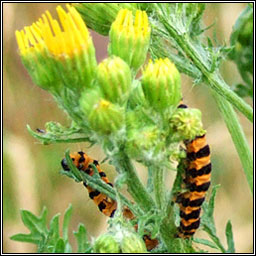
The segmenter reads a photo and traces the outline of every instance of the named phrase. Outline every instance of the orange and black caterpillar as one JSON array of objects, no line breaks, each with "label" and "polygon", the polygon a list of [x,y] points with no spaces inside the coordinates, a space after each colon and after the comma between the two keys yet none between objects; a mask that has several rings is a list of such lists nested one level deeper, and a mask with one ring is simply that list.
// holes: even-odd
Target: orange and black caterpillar
[{"label": "orange and black caterpillar", "polygon": [[[92,167],[88,166],[91,164],[95,165],[103,181],[111,186],[114,186],[109,181],[105,173],[101,169],[99,165],[98,161],[92,159],[87,155],[82,151],[70,154],[71,160],[72,158],[73,163],[79,170],[84,171],[91,176],[94,174]],[[87,189],[89,193],[89,197],[95,202],[99,209],[102,213],[109,217],[113,217],[117,208],[117,202],[98,191],[90,187],[84,182],[83,184]],[[150,251],[158,245],[158,239],[151,239],[149,235],[144,235],[143,238],[147,248]],[[126,218],[131,220],[135,218],[135,217],[128,207],[123,208],[123,214]],[[66,171],[70,171],[70,169],[65,158],[61,162],[62,167]],[[137,229],[137,223],[134,228]]]},{"label": "orange and black caterpillar", "polygon": [[[88,165],[93,164],[96,166],[96,167],[102,180],[111,186],[114,186],[109,181],[107,177],[106,176],[105,172],[102,171],[99,165],[98,161],[92,159],[83,152],[81,151],[69,155],[72,160],[74,165],[80,170],[85,172],[89,175],[92,176],[94,173],[93,168]],[[109,217],[113,217],[117,207],[117,205],[116,201],[108,197],[97,190],[94,189],[90,187],[85,183],[87,182],[83,182],[84,186],[88,189],[89,196],[95,203],[98,207],[100,211],[104,214]],[[70,171],[70,169],[65,158],[61,161],[62,168],[66,171]]]},{"label": "orange and black caterpillar", "polygon": [[[180,225],[178,231],[177,237],[184,238],[188,238],[194,235],[200,224],[200,218],[201,206],[205,199],[205,195],[210,185],[211,171],[210,150],[209,146],[206,142],[205,134],[201,136],[196,136],[196,138],[190,141],[184,141],[186,148],[187,155],[186,164],[185,177],[184,181],[189,192],[182,193],[177,196],[176,201],[180,207]],[[180,103],[179,108],[187,108],[186,104]]]}]

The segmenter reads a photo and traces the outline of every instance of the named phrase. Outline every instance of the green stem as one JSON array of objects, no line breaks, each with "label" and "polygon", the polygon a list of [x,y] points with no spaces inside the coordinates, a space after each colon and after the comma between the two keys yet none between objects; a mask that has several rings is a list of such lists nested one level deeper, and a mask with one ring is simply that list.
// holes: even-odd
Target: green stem
[{"label": "green stem", "polygon": [[167,214],[165,218],[163,220],[160,227],[160,233],[161,237],[165,244],[168,250],[168,252],[175,253],[190,253],[195,252],[195,251],[192,246],[191,241],[188,242],[184,239],[174,237],[177,232],[177,227],[175,226],[174,219],[173,204],[172,206],[170,202],[167,208]]},{"label": "green stem", "polygon": [[247,180],[248,183],[251,191],[253,194],[253,160],[249,146],[246,138],[243,131],[236,114],[233,108],[230,103],[224,100],[219,95],[214,92],[213,93],[214,97],[222,114],[227,127],[230,133],[235,146],[240,158]]},{"label": "green stem", "polygon": [[154,167],[152,166],[148,168],[151,169],[152,169],[153,179],[154,192],[155,200],[156,204],[158,209],[162,209],[165,201],[165,190],[164,181],[163,177],[164,171],[161,167]]},{"label": "green stem", "polygon": [[152,168],[149,167],[148,169],[148,173],[147,186],[147,190],[149,193],[153,193],[154,189],[153,180],[153,172]]},{"label": "green stem", "polygon": [[132,196],[135,201],[140,207],[142,209],[146,212],[151,211],[149,210],[154,209],[154,202],[144,186],[140,181],[136,173],[135,169],[127,155],[121,151],[120,151],[118,155],[115,159],[113,159],[117,166],[118,167],[123,171],[121,172],[126,174],[127,180],[128,191]]},{"label": "green stem", "polygon": [[[165,218],[163,220],[160,227],[160,233],[161,237],[165,244],[168,250],[168,252],[173,252],[171,253],[178,252],[183,252],[179,249],[181,249],[179,242],[180,239],[175,238],[174,236],[177,231],[177,227],[175,225],[174,220],[173,205],[172,207],[170,203],[167,209],[167,214]],[[178,246],[178,250],[177,248]]]},{"label": "green stem", "polygon": [[[114,189],[110,186],[104,182],[100,179],[96,179],[87,174],[83,172],[81,172],[82,178],[83,176],[83,181],[86,181],[88,186],[92,187],[94,189],[99,191],[105,195],[106,195],[114,200],[116,200],[116,193]],[[119,194],[121,201],[122,199],[123,204],[127,206],[134,214],[139,214],[138,212],[133,205],[130,200],[129,200],[124,196],[121,194]]]},{"label": "green stem", "polygon": [[179,165],[177,175],[172,187],[172,190],[167,199],[168,204],[165,211],[165,216],[161,224],[160,229],[160,235],[168,250],[168,252],[175,253],[181,253],[190,252],[190,254],[194,250],[190,242],[187,243],[184,239],[177,238],[176,239],[175,234],[177,234],[177,228],[175,224],[174,206],[172,202],[173,200],[173,196],[176,192],[181,182],[183,170],[183,165]]},{"label": "green stem", "polygon": [[[253,110],[250,105],[249,105],[241,98],[234,92],[230,89],[228,85],[224,82],[220,75],[216,70],[212,70],[209,63],[204,60],[203,56],[207,56],[206,51],[204,54],[200,54],[198,49],[194,45],[191,41],[187,33],[182,33],[176,29],[175,24],[169,23],[168,18],[164,16],[164,15],[160,13],[159,18],[165,27],[169,34],[169,36],[173,38],[186,55],[187,57],[191,59],[194,64],[202,73],[208,82],[207,84],[222,97],[223,97],[233,105],[240,111],[253,123]],[[204,48],[199,48],[202,50]]]}]

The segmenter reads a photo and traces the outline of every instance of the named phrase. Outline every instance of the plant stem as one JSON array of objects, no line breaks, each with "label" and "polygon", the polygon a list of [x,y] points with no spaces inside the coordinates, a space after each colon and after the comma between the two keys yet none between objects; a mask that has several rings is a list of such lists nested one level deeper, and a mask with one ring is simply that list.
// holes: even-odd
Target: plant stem
[{"label": "plant stem", "polygon": [[[105,183],[101,180],[97,180],[89,175],[83,172],[81,172],[82,178],[83,176],[83,181],[86,181],[88,185],[89,186],[99,191],[105,195],[106,195],[114,200],[116,200],[116,194],[113,188]],[[121,194],[119,194],[120,198],[125,205],[134,213],[135,213],[136,215],[137,211],[131,202],[126,197]]]},{"label": "plant stem", "polygon": [[217,94],[213,92],[214,97],[216,101],[221,112],[227,127],[230,133],[235,146],[240,158],[247,180],[249,186],[252,193],[253,193],[253,160],[250,149],[248,143],[241,126],[239,122],[236,114],[233,108],[230,103],[226,101]]},{"label": "plant stem", "polygon": [[175,252],[181,253],[190,252],[190,254],[194,250],[191,244],[192,243],[188,243],[183,239],[177,238],[176,239],[175,234],[177,234],[177,228],[175,224],[174,206],[171,202],[173,201],[173,196],[179,186],[179,185],[181,181],[180,179],[182,179],[181,174],[183,172],[182,168],[184,167],[180,166],[178,168],[178,173],[172,187],[172,190],[167,199],[168,204],[167,205],[165,212],[165,216],[161,224],[160,229],[160,235],[168,250],[168,252],[177,253]]},{"label": "plant stem", "polygon": [[164,170],[159,166],[155,167],[152,166],[148,168],[152,170],[151,174],[152,172],[153,176],[153,181],[154,191],[155,201],[158,209],[162,209],[165,201],[165,189],[163,177]]},{"label": "plant stem", "polygon": [[[164,25],[169,35],[172,39],[176,41],[176,42],[186,55],[187,57],[191,59],[194,64],[202,73],[206,79],[208,83],[205,83],[208,85],[222,97],[223,97],[233,105],[240,111],[253,123],[253,109],[241,98],[234,92],[228,86],[221,77],[217,70],[213,70],[209,63],[203,57],[207,57],[207,53],[199,53],[199,51],[194,45],[189,37],[187,33],[183,33],[179,31],[175,26],[175,24],[170,23],[167,17],[160,11],[159,18],[160,22]],[[202,50],[204,48],[199,48]]]},{"label": "plant stem", "polygon": [[142,209],[146,212],[147,212],[154,208],[155,205],[153,200],[144,186],[140,181],[136,173],[135,169],[130,160],[126,154],[120,150],[118,156],[113,159],[117,166],[118,167],[123,171],[121,172],[126,174],[127,180],[128,191],[132,196],[135,201],[140,207]]},{"label": "plant stem", "polygon": [[[164,218],[160,227],[160,231],[161,237],[163,240],[168,250],[168,252],[172,252],[173,254],[176,250],[175,249],[177,246],[176,244],[178,239],[174,238],[174,235],[177,231],[177,227],[175,226],[173,212],[173,207],[169,205],[167,209],[167,214],[165,218]],[[182,251],[177,250],[179,252],[181,252]]]},{"label": "plant stem", "polygon": [[188,253],[194,252],[194,250],[191,244],[187,243],[184,239],[176,238],[175,235],[177,232],[177,228],[175,225],[174,221],[174,217],[173,206],[169,202],[167,209],[167,214],[165,218],[163,220],[160,227],[160,233],[161,237],[165,244],[168,250],[168,252],[175,253],[185,253],[190,252]]}]

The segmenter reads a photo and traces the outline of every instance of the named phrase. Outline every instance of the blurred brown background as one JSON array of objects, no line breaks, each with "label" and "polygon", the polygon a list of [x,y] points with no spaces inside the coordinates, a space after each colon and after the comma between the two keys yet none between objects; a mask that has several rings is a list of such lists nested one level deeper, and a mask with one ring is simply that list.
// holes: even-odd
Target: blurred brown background
[{"label": "blurred brown background", "polygon": [[[15,30],[19,30],[37,20],[44,11],[48,10],[53,14],[57,4],[43,3],[32,4],[28,3],[3,3],[4,38],[3,89],[4,94],[3,107],[4,128],[3,177],[3,219],[4,223],[3,238],[3,249],[5,253],[16,253],[35,252],[36,248],[30,244],[11,241],[8,237],[17,233],[26,233],[27,229],[22,224],[19,212],[21,208],[29,210],[38,215],[41,211],[43,206],[47,206],[49,219],[58,212],[62,213],[61,222],[65,210],[71,202],[73,206],[73,212],[70,230],[74,251],[76,247],[72,231],[77,229],[78,222],[83,222],[88,230],[90,238],[95,237],[106,230],[107,224],[107,218],[102,214],[88,197],[87,191],[79,184],[59,174],[61,160],[67,147],[73,151],[83,149],[91,156],[99,160],[104,159],[104,154],[99,148],[95,147],[88,149],[81,143],[69,145],[60,144],[45,146],[40,144],[27,133],[26,124],[30,125],[33,129],[43,128],[46,121],[56,121],[68,126],[69,121],[63,112],[58,108],[51,95],[34,85],[21,63],[15,38]],[[233,227],[236,251],[242,253],[253,252],[253,201],[237,154],[229,134],[208,89],[203,85],[191,88],[191,80],[183,75],[182,84],[183,88],[184,102],[190,106],[198,108],[202,111],[204,124],[208,132],[208,141],[212,149],[213,175],[212,184],[221,184],[216,200],[215,217],[218,234],[225,245],[225,226],[228,220],[231,220]],[[214,22],[219,42],[228,42],[233,24],[245,5],[240,3],[220,4],[213,3],[207,5],[203,20],[207,26]],[[225,80],[231,85],[241,80],[234,64],[226,61],[222,68]],[[93,33],[98,62],[107,56],[107,47],[108,39]],[[252,149],[253,137],[252,124],[240,114],[239,116],[248,140]],[[113,167],[105,163],[103,168],[113,181],[115,173]],[[199,231],[197,237],[207,238],[205,232]],[[211,37],[214,29],[212,29],[206,33]],[[251,104],[250,99],[245,99]]]}]

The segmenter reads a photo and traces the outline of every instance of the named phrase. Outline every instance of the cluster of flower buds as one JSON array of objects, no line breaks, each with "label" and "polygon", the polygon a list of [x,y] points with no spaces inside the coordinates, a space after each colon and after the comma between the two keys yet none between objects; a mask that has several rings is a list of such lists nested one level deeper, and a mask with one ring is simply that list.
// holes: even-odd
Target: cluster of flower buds
[{"label": "cluster of flower buds", "polygon": [[[142,74],[140,78],[136,78],[138,71],[145,62],[150,42],[150,36],[151,30],[147,13],[136,9],[137,4],[76,3],[71,6],[67,4],[67,12],[58,5],[57,10],[59,21],[55,20],[48,11],[36,22],[20,31],[15,31],[22,61],[36,84],[56,95],[69,104],[64,104],[64,108],[71,104],[70,110],[65,109],[70,113],[73,120],[78,114],[85,123],[84,127],[89,127],[96,134],[107,137],[114,133],[114,137],[125,136],[120,139],[126,143],[125,147],[129,156],[145,163],[151,163],[151,160],[161,161],[166,152],[165,147],[169,145],[170,132],[176,133],[183,139],[190,139],[203,132],[200,113],[196,110],[190,109],[180,109],[176,110],[181,98],[181,87],[180,74],[173,63],[168,58],[151,60],[142,69]],[[108,48],[109,56],[100,63],[96,63],[95,49],[89,32],[84,21],[92,28],[104,34],[109,33],[110,41]],[[106,7],[110,11],[110,15],[102,15],[102,11]]]}]

